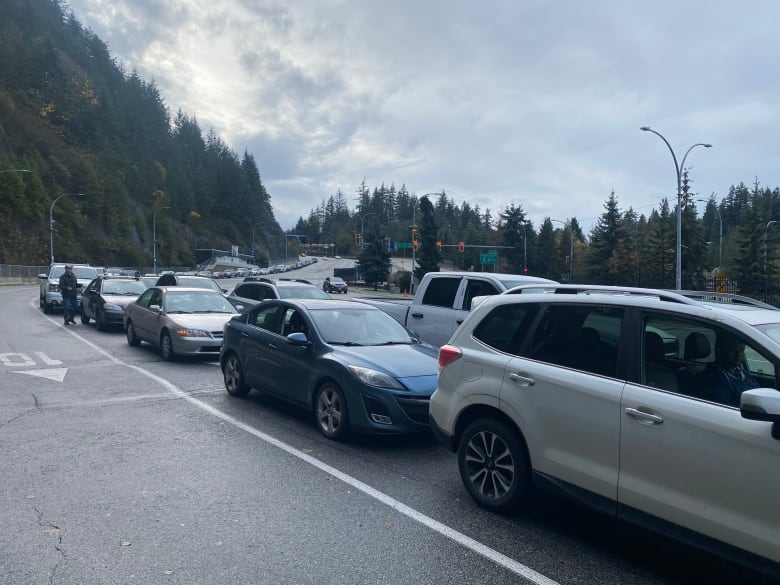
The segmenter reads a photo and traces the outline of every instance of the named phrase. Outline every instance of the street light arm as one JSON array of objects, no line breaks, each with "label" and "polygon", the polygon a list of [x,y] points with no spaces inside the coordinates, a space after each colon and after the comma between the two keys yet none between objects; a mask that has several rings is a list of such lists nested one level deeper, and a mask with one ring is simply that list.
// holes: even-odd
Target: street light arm
[{"label": "street light arm", "polygon": [[[656,135],[661,138],[668,148],[672,156],[675,166],[677,177],[678,187],[679,191],[681,184],[681,168],[677,160],[676,155],[671,145],[665,137],[660,133],[656,131],[649,127],[645,126],[640,128],[640,130],[650,132]],[[688,153],[686,151],[686,158]],[[690,152],[691,148],[687,151]]]}]

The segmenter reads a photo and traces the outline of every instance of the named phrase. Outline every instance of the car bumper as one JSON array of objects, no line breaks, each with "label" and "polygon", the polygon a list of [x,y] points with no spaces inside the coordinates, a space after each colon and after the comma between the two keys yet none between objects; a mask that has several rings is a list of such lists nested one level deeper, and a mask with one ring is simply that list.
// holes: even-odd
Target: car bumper
[{"label": "car bumper", "polygon": [[429,423],[431,431],[437,442],[452,452],[457,451],[457,443],[454,436],[445,431],[443,428],[436,423],[435,419],[429,415]]},{"label": "car bumper", "polygon": [[182,337],[172,336],[174,352],[178,355],[189,355],[193,356],[200,355],[212,355],[218,358],[222,345],[222,339],[215,339],[199,337]]},{"label": "car bumper", "polygon": [[429,431],[428,411],[430,398],[430,393],[395,392],[366,386],[359,386],[352,394],[352,401],[348,396],[348,404],[354,416],[351,416],[351,427],[357,434],[376,434],[385,435],[410,434]]}]

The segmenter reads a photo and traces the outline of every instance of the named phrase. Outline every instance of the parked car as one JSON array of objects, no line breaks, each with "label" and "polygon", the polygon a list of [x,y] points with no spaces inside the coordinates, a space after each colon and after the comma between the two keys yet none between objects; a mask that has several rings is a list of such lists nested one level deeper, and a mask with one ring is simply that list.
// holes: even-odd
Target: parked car
[{"label": "parked car", "polygon": [[[439,381],[430,406],[431,425],[438,439],[457,454],[458,468],[467,491],[479,505],[497,512],[506,512],[526,503],[532,486],[560,491],[613,516],[636,523],[770,573],[780,574],[780,507],[776,506],[780,485],[780,379],[780,311],[764,307],[702,301],[667,291],[558,284],[525,294],[500,294],[485,299],[469,314],[439,354]],[[736,354],[738,369],[729,374],[720,365],[727,339],[744,344],[744,354]],[[758,388],[725,386],[736,373],[754,380]]]},{"label": "parked car", "polygon": [[91,281],[83,291],[80,304],[81,324],[88,324],[92,318],[100,332],[110,325],[122,325],[126,306],[135,300],[148,288],[146,284],[137,278],[117,276],[100,276]]},{"label": "parked car", "polygon": [[319,431],[329,439],[344,439],[350,432],[386,434],[428,431],[428,402],[436,384],[437,368],[435,347],[420,342],[392,318],[381,310],[348,300],[316,299],[269,300],[232,319],[225,325],[224,342],[220,359],[226,390],[232,396],[245,397],[253,387],[262,389],[311,411]]},{"label": "parked car", "polygon": [[48,273],[38,275],[40,283],[39,300],[40,306],[46,314],[50,314],[56,309],[62,309],[62,297],[59,287],[59,282],[60,276],[64,273],[66,265],[72,265],[74,274],[81,288],[77,292],[77,303],[81,302],[81,289],[98,276],[97,269],[88,265],[80,264],[56,263],[51,265]]},{"label": "parked car", "polygon": [[139,346],[143,340],[160,348],[163,360],[169,361],[180,355],[217,355],[221,349],[224,323],[237,314],[234,307],[217,291],[201,288],[155,286],[144,291],[136,300],[127,306],[124,317],[124,326],[128,344],[132,346]]},{"label": "parked car", "polygon": [[333,276],[335,277],[330,277],[324,281],[323,286],[323,291],[329,293],[339,293],[348,294],[348,285],[341,277],[337,277]]},{"label": "parked car", "polygon": [[272,279],[260,277],[248,277],[238,284],[227,298],[239,311],[269,299],[316,298],[331,298],[327,294],[307,280],[299,279]]},{"label": "parked car", "polygon": [[162,274],[157,280],[155,286],[182,286],[207,289],[222,293],[227,293],[227,290],[221,287],[216,281],[209,277],[190,275],[181,275],[170,273]]}]

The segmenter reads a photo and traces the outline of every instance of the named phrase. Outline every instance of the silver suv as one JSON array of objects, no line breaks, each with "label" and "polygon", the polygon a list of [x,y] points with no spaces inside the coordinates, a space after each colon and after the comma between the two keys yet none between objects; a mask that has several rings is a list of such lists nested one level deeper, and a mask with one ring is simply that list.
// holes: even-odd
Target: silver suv
[{"label": "silver suv", "polygon": [[430,402],[431,425],[438,439],[457,454],[459,471],[465,487],[479,505],[499,513],[522,506],[532,486],[552,489],[600,510],[771,573],[780,575],[780,465],[780,391],[780,310],[722,295],[698,298],[660,290],[554,285],[541,292],[536,284],[536,291],[521,295],[522,288],[484,299],[440,350],[438,387]]},{"label": "silver suv", "polygon": [[[56,263],[51,265],[48,274],[38,274],[40,283],[39,302],[40,306],[46,314],[50,314],[56,309],[62,309],[62,297],[59,287],[59,282],[60,276],[64,273],[67,263]],[[73,264],[73,271],[80,285],[85,286],[98,276],[97,268],[82,264]],[[77,307],[81,301],[81,289],[77,294]]]},{"label": "silver suv", "polygon": [[330,299],[330,296],[309,281],[302,279],[273,279],[261,277],[246,277],[244,281],[236,285],[234,289],[227,298],[239,311],[255,306],[263,301],[273,299],[314,298]]}]

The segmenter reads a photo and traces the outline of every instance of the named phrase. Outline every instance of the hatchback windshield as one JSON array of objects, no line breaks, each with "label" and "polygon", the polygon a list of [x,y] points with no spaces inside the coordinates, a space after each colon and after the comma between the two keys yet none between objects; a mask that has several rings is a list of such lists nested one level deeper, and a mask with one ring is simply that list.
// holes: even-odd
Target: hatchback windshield
[{"label": "hatchback windshield", "polygon": [[311,311],[311,316],[318,331],[326,343],[337,345],[380,345],[407,344],[415,341],[403,326],[398,323],[393,317],[380,310],[371,310],[347,308],[315,309]]}]

